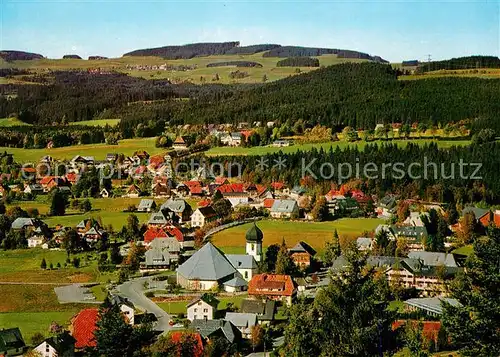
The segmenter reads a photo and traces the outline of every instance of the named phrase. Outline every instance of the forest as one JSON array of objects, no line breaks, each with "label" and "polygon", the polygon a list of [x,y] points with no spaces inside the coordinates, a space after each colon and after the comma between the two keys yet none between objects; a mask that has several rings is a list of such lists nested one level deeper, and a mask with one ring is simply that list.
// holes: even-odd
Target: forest
[{"label": "forest", "polygon": [[81,59],[83,58],[78,55],[74,54],[66,54],[68,55],[64,55],[63,58],[64,59]]},{"label": "forest", "polygon": [[425,63],[421,63],[417,69],[417,73],[423,73],[431,71],[442,70],[476,69],[485,68],[500,68],[500,58],[492,56],[470,56],[468,57],[452,58],[452,59],[440,61],[436,61]]},{"label": "forest", "polygon": [[44,58],[43,56],[39,54],[21,51],[9,50],[4,50],[0,51],[0,58],[1,58],[7,61],[26,60],[40,59]]},{"label": "forest", "polygon": [[261,63],[250,61],[228,61],[224,62],[220,62],[210,63],[205,67],[218,67],[226,66],[247,67],[262,67]]},{"label": "forest", "polygon": [[318,59],[317,58],[305,57],[290,57],[283,60],[278,61],[276,65],[278,66],[276,67],[319,67],[320,64]]},{"label": "forest", "polygon": [[169,46],[147,49],[140,49],[126,53],[122,56],[156,56],[168,59],[187,59],[200,56],[222,55],[234,47],[239,46],[239,42],[210,43],[196,43],[179,46]]}]

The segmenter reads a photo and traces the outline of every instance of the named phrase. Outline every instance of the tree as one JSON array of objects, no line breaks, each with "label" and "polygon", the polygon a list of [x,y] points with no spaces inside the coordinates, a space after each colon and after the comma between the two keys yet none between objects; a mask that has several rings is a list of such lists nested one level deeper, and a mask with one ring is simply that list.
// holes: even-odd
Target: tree
[{"label": "tree", "polygon": [[81,203],[80,208],[82,212],[90,212],[92,209],[92,205],[89,199],[86,199]]},{"label": "tree", "polygon": [[411,357],[429,357],[429,352],[425,351],[426,347],[426,341],[423,334],[423,324],[420,322],[412,321],[408,321],[405,327],[404,335],[404,339],[405,345],[408,349]]},{"label": "tree", "polygon": [[466,212],[463,216],[459,221],[460,225],[460,230],[459,228],[458,236],[460,243],[464,245],[469,243],[473,241],[475,237],[476,218],[473,212]]},{"label": "tree", "polygon": [[42,258],[41,265],[40,264],[41,269],[45,270],[46,268],[47,270],[47,264],[45,258]]},{"label": "tree", "polygon": [[63,216],[65,213],[67,202],[67,198],[63,193],[56,189],[52,191],[51,198],[51,204],[49,212],[50,217],[51,216]]},{"label": "tree", "polygon": [[69,229],[64,235],[62,242],[62,247],[66,250],[68,257],[72,254],[76,253],[79,250],[80,246],[79,247],[80,238],[77,231],[74,229]]},{"label": "tree", "polygon": [[398,205],[397,210],[397,214],[398,220],[399,222],[403,222],[410,214],[410,210],[409,205],[406,201],[402,200]]},{"label": "tree", "polygon": [[171,334],[164,336],[165,335],[160,336],[156,342],[151,346],[150,350],[150,354],[154,357],[189,357],[201,355],[202,351],[198,341],[195,334],[190,332],[185,332],[184,334],[183,332],[179,341],[174,341]]},{"label": "tree", "polygon": [[368,269],[366,265],[366,256],[358,251],[353,242],[344,252],[347,263],[346,270],[331,277],[329,285],[323,289],[319,290],[313,303],[306,303],[298,304],[290,309],[290,318],[285,330],[285,337],[284,350],[286,356],[331,356],[335,357],[352,356],[375,356],[380,352],[389,351],[394,348],[391,325],[394,317],[391,312],[387,311],[387,305],[381,292],[380,285],[375,279],[376,273],[374,269]]},{"label": "tree", "polygon": [[295,265],[289,254],[284,238],[283,240],[277,255],[275,271],[276,274],[283,274],[288,275],[292,274],[295,270]]},{"label": "tree", "polygon": [[476,240],[473,245],[473,253],[466,261],[464,270],[450,285],[451,296],[459,301],[460,305],[454,306],[447,303],[443,303],[442,323],[450,338],[452,344],[459,349],[460,355],[467,356],[497,357],[500,350],[500,288],[500,230],[496,228],[490,228],[487,237]]},{"label": "tree", "polygon": [[31,340],[32,345],[36,346],[38,345],[45,340],[45,337],[42,333],[38,332],[37,332],[32,335]]},{"label": "tree", "polygon": [[280,251],[280,246],[277,244],[272,244],[267,248],[264,261],[266,266],[266,271],[269,272],[274,272],[276,268],[276,263],[278,255],[279,249]]},{"label": "tree", "polygon": [[126,323],[117,305],[114,305],[109,308],[101,307],[97,324],[97,328],[95,332],[95,338],[97,345],[96,350],[99,356],[113,356],[117,357],[130,356],[130,350],[137,346],[131,346],[129,341],[132,337],[133,329],[128,323]]},{"label": "tree", "polygon": [[323,263],[326,265],[331,266],[337,257],[338,258],[341,254],[341,250],[340,241],[337,229],[335,229],[333,234],[333,238],[332,241],[326,241],[325,243],[325,247],[323,255]]},{"label": "tree", "polygon": [[311,212],[311,216],[312,215],[314,220],[318,221],[322,221],[326,219],[328,214],[328,210],[326,201],[325,197],[321,195],[316,198],[314,206]]},{"label": "tree", "polygon": [[264,340],[264,331],[261,325],[254,325],[251,330],[251,340],[250,340],[252,347],[252,348],[255,353],[255,349],[260,347],[262,344]]},{"label": "tree", "polygon": [[112,264],[121,264],[122,260],[123,260],[119,250],[119,248],[117,244],[112,244],[110,250],[110,260]]},{"label": "tree", "polygon": [[209,342],[205,348],[205,357],[218,357],[233,356],[236,351],[236,345],[229,342],[225,337],[220,336],[216,336],[211,338]]}]

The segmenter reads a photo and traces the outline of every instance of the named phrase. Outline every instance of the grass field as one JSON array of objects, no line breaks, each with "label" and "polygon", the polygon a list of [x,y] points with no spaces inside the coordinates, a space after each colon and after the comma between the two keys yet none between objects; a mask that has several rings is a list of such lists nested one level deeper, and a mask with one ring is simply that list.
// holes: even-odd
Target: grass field
[{"label": "grass field", "polygon": [[387,143],[393,143],[403,147],[411,143],[421,145],[436,143],[441,148],[449,148],[453,146],[463,146],[471,144],[469,140],[445,140],[423,139],[412,139],[410,140],[378,141],[369,142],[363,141],[352,142],[340,141],[336,141],[321,143],[317,143],[299,144],[281,148],[277,147],[267,146],[246,148],[244,147],[216,147],[209,149],[205,154],[209,156],[232,155],[263,155],[281,152],[285,154],[300,151],[307,151],[314,148],[318,149],[328,150],[331,148],[335,149],[338,147],[343,150],[347,148],[356,146],[362,151],[367,144],[374,144],[383,145]]},{"label": "grass field", "polygon": [[[277,67],[276,63],[283,58],[271,57],[263,57],[261,53],[249,55],[232,55],[197,57],[191,59],[167,60],[157,57],[125,57],[91,61],[74,59],[44,59],[28,61],[18,61],[7,65],[35,71],[39,73],[44,72],[48,69],[53,70],[85,69],[94,68],[110,69],[126,73],[132,76],[148,79],[168,79],[174,82],[212,83],[212,79],[217,72],[220,79],[218,83],[261,83],[265,74],[269,82],[300,73],[308,72],[318,68],[302,67],[298,73],[295,67]],[[161,65],[166,64],[174,66],[196,66],[195,69],[184,71],[165,71],[128,69],[127,66],[142,65]],[[227,61],[253,61],[261,64],[262,68],[238,68],[229,66],[223,67],[206,67],[207,64]],[[335,55],[325,55],[317,57],[321,66],[325,66],[348,62],[365,62],[365,60],[339,58]],[[247,72],[248,76],[241,79],[231,79],[229,74],[237,69]]]},{"label": "grass field", "polygon": [[164,153],[165,149],[155,147],[155,138],[141,138],[137,139],[129,139],[121,140],[117,145],[97,144],[81,145],[66,147],[47,149],[28,149],[18,148],[0,147],[0,152],[6,151],[14,155],[15,161],[23,163],[32,162],[38,162],[44,155],[49,155],[56,159],[63,160],[70,160],[77,155],[94,156],[96,160],[104,160],[107,153],[122,153],[129,156],[139,150],[146,150],[150,155],[154,155]]},{"label": "grass field", "polygon": [[[257,225],[262,231],[264,235],[263,245],[266,247],[272,244],[281,244],[284,237],[287,246],[291,247],[300,241],[305,241],[319,252],[323,249],[325,241],[332,238],[334,230],[337,229],[340,236],[347,237],[356,237],[360,235],[365,231],[370,232],[385,221],[378,219],[354,218],[345,218],[334,221],[326,222],[298,222],[271,220],[264,220],[257,223]],[[249,223],[224,230],[216,234],[211,239],[210,241],[227,253],[239,253],[244,250],[245,244],[245,233],[250,228],[253,223]]]},{"label": "grass field", "polygon": [[16,118],[1,118],[0,121],[0,128],[3,127],[22,126],[26,126],[31,125],[26,123],[25,123],[20,120]]},{"label": "grass field", "polygon": [[115,126],[118,125],[121,119],[94,119],[96,120],[91,120],[75,122],[70,123],[70,125],[74,125],[93,126],[101,126],[103,127],[107,125],[111,126]]},{"label": "grass field", "polygon": [[405,75],[398,78],[401,80],[414,80],[430,78],[449,77],[468,77],[488,79],[496,79],[500,78],[500,69],[496,68],[485,68],[481,69],[472,69],[450,70],[441,70],[429,72],[422,74]]}]

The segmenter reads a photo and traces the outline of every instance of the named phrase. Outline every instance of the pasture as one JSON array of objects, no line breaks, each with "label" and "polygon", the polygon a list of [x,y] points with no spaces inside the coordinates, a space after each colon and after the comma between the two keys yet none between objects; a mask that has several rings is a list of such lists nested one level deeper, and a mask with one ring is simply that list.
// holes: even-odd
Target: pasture
[{"label": "pasture", "polygon": [[1,118],[0,121],[0,128],[3,127],[24,126],[26,126],[31,125],[26,123],[25,123],[20,120],[16,118],[12,117],[13,118]]},{"label": "pasture", "polygon": [[[280,244],[284,238],[287,246],[291,247],[300,241],[305,241],[319,252],[322,250],[326,241],[332,239],[334,230],[337,229],[339,236],[346,238],[344,239],[354,238],[363,234],[363,232],[370,232],[385,221],[379,219],[357,218],[345,218],[334,221],[318,222],[267,220],[260,221],[256,224],[262,231],[264,235],[263,244],[264,247],[274,244]],[[222,250],[227,253],[240,253],[244,251],[246,231],[250,228],[253,223],[249,223],[230,228],[217,233],[211,238],[211,242]]]},{"label": "pasture", "polygon": [[164,148],[155,148],[155,138],[139,138],[137,139],[128,139],[120,140],[118,145],[98,144],[78,145],[74,146],[46,149],[31,149],[0,147],[0,152],[7,152],[13,154],[15,161],[23,163],[38,162],[44,155],[49,155],[58,160],[70,160],[77,155],[93,156],[97,160],[104,160],[107,153],[121,153],[130,156],[136,151],[141,150],[145,150],[151,155],[160,154],[166,152]]},{"label": "pasture", "polygon": [[[172,301],[170,302],[157,302],[157,305],[165,311],[170,314],[179,314],[184,313],[185,315],[187,311],[186,306],[192,299],[191,298],[187,300]],[[217,307],[219,311],[226,309],[229,303],[232,303],[234,307],[241,308],[241,303],[243,299],[247,298],[246,294],[243,295],[239,295],[230,297],[217,296],[217,299],[220,301],[218,307]]]},{"label": "pasture", "polygon": [[121,119],[96,119],[94,120],[90,120],[75,122],[71,122],[69,125],[93,126],[102,127],[107,126],[105,125],[113,126],[111,127],[118,125]]},{"label": "pasture", "polygon": [[299,151],[308,151],[314,148],[318,150],[322,148],[323,150],[327,151],[331,148],[334,149],[339,148],[343,150],[349,147],[356,147],[360,150],[363,150],[366,145],[371,144],[383,145],[385,144],[392,143],[402,147],[406,146],[410,143],[421,145],[436,143],[441,148],[450,148],[453,146],[463,146],[471,144],[469,140],[446,140],[424,139],[412,139],[408,140],[403,140],[383,141],[379,140],[370,142],[362,141],[353,142],[339,141],[335,141],[319,143],[315,143],[297,144],[286,147],[260,146],[247,148],[243,147],[213,147],[206,152],[206,155],[211,156],[222,156],[226,155],[230,156],[259,155],[257,156],[282,152],[284,154],[293,153]]}]

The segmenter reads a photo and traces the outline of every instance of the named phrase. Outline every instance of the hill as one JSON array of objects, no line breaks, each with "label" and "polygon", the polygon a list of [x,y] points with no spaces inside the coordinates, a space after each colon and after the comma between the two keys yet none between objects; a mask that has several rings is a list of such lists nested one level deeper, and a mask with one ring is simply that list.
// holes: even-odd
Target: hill
[{"label": "hill", "polygon": [[419,64],[416,73],[424,73],[433,71],[444,70],[478,69],[487,68],[500,68],[500,58],[493,56],[470,56],[464,57],[454,58],[447,60],[424,63]]},{"label": "hill", "polygon": [[39,54],[21,51],[9,50],[4,50],[0,51],[0,58],[4,59],[6,61],[29,60],[40,59],[44,58],[43,56]]}]

